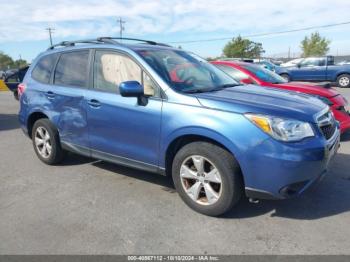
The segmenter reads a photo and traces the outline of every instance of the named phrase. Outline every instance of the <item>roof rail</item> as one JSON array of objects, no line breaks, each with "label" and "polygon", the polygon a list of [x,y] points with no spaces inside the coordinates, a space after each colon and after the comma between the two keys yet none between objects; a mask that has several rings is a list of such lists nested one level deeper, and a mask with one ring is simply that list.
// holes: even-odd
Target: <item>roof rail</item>
[{"label": "roof rail", "polygon": [[75,44],[82,44],[84,43],[89,44],[87,43],[94,44],[100,44],[104,43],[102,42],[97,39],[87,39],[85,40],[67,41],[63,41],[57,44],[53,45],[48,48],[48,50],[51,50],[55,48],[56,47],[60,47],[60,46],[64,47],[71,46],[75,46]]},{"label": "roof rail", "polygon": [[64,47],[71,46],[75,46],[75,44],[85,44],[83,43],[90,44],[112,44],[121,45],[123,44],[119,41],[114,41],[117,40],[127,40],[143,42],[147,44],[154,45],[165,46],[170,47],[170,45],[165,44],[147,40],[132,38],[131,38],[111,37],[98,37],[100,38],[92,39],[81,40],[71,41],[64,41],[49,47],[48,50],[52,50],[56,47],[60,47],[60,46]]},{"label": "roof rail", "polygon": [[141,39],[133,38],[115,37],[101,37],[97,39],[103,41],[114,41],[115,44],[122,44],[119,42],[113,40],[127,40],[143,42],[147,44],[154,45],[164,46],[171,47],[170,45],[162,43],[160,43],[153,41]]}]

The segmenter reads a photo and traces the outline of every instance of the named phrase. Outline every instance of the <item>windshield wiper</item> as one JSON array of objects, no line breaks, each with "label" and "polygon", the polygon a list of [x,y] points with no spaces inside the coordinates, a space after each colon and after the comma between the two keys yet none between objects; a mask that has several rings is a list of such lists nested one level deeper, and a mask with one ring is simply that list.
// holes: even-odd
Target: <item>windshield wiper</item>
[{"label": "windshield wiper", "polygon": [[213,92],[222,90],[226,88],[232,87],[239,86],[239,84],[235,84],[231,83],[233,84],[226,84],[222,85],[212,88],[207,88],[195,89],[184,91],[186,93],[191,93],[189,94],[198,93]]},{"label": "windshield wiper", "polygon": [[231,83],[233,84],[224,84],[208,90],[208,92],[211,92],[223,90],[223,89],[233,87],[239,86],[239,84],[235,84]]},{"label": "windshield wiper", "polygon": [[226,88],[239,86],[241,85],[236,83],[233,83],[229,84],[224,84],[217,87],[218,88],[223,89],[221,88]]},{"label": "windshield wiper", "polygon": [[210,90],[206,89],[191,89],[193,90],[182,91],[189,94],[200,93],[208,92]]}]

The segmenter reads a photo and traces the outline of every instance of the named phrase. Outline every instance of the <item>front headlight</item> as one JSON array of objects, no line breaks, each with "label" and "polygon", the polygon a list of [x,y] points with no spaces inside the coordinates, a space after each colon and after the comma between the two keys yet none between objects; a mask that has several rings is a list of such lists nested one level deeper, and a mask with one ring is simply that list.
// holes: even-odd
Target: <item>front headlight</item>
[{"label": "front headlight", "polygon": [[312,137],[315,135],[313,129],[309,123],[296,120],[279,118],[280,117],[273,117],[264,115],[250,114],[245,114],[245,116],[253,123],[266,133],[270,135],[274,138],[278,140],[289,142],[295,141],[299,141],[307,137]]}]

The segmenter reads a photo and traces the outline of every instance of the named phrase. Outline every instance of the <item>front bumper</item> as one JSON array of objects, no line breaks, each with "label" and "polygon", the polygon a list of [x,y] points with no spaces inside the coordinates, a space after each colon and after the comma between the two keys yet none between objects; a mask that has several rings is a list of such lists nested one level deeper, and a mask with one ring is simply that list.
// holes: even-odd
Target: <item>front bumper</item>
[{"label": "front bumper", "polygon": [[264,199],[283,199],[298,196],[311,186],[323,178],[327,172],[330,163],[339,148],[340,140],[340,131],[338,128],[332,138],[327,141],[323,138],[315,138],[309,139],[296,143],[281,143],[271,138],[263,142],[252,150],[247,152],[245,161],[241,168],[244,176],[246,196],[251,198]]}]

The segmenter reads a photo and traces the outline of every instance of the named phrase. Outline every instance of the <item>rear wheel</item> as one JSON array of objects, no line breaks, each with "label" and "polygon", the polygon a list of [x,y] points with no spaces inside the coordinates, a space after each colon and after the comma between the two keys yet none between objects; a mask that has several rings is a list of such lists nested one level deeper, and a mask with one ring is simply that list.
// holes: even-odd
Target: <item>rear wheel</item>
[{"label": "rear wheel", "polygon": [[291,80],[289,75],[287,74],[281,74],[280,76],[286,80],[287,82],[291,82],[289,81]]},{"label": "rear wheel", "polygon": [[343,88],[345,88],[350,87],[350,75],[348,74],[343,74],[339,76],[338,75],[337,82],[337,86]]},{"label": "rear wheel", "polygon": [[41,161],[47,164],[52,165],[61,162],[64,156],[64,152],[61,146],[57,129],[55,127],[48,119],[39,119],[34,125],[32,131],[32,140],[34,149],[37,155]]},{"label": "rear wheel", "polygon": [[175,186],[179,194],[185,203],[190,207],[200,213],[211,216],[218,216],[230,210],[241,198],[243,190],[243,184],[240,171],[238,164],[232,155],[222,148],[213,144],[205,142],[193,142],[181,148],[174,158],[172,170],[172,175]]}]

